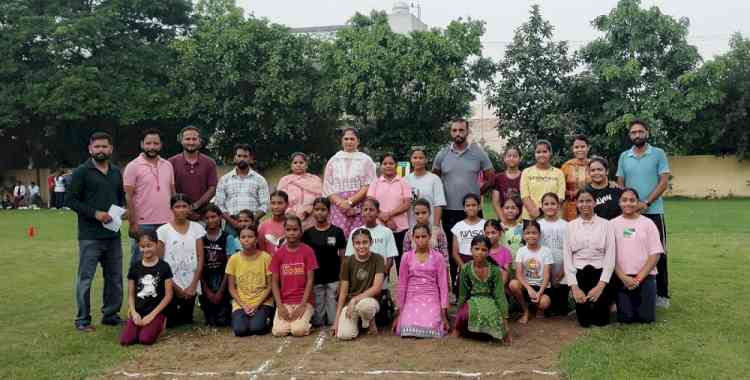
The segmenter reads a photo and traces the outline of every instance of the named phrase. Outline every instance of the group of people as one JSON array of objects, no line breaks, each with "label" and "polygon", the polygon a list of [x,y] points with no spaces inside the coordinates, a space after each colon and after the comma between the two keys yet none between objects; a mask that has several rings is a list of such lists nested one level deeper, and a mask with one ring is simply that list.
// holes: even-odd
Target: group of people
[{"label": "group of people", "polygon": [[[43,207],[43,201],[40,187],[36,182],[30,181],[27,185],[18,179],[13,185],[2,189],[2,197],[0,198],[1,208],[6,209],[32,208],[37,209]],[[51,209],[53,208],[60,209],[64,208],[64,200],[66,189],[70,181],[70,173],[63,170],[60,170],[49,175],[47,179],[49,192],[49,199],[46,206]]]},{"label": "group of people", "polygon": [[[78,214],[79,250],[76,329],[92,332],[89,292],[99,262],[105,276],[102,324],[124,325],[121,344],[153,344],[165,327],[192,322],[197,300],[209,325],[230,326],[236,336],[263,334],[305,336],[314,327],[330,326],[332,335],[350,340],[362,333],[390,327],[398,336],[427,338],[451,335],[511,340],[508,318],[515,310],[522,324],[538,316],[568,315],[573,302],[580,326],[608,325],[612,308],[616,308],[619,323],[654,322],[656,305],[668,307],[665,237],[662,198],[670,172],[664,152],[648,144],[648,127],[644,121],[631,122],[629,134],[634,146],[619,157],[616,183],[609,183],[608,161],[588,154],[588,139],[577,135],[573,143],[574,157],[559,169],[551,166],[552,145],[543,139],[534,146],[535,165],[521,170],[521,150],[509,146],[503,154],[505,170],[498,174],[481,146],[468,142],[469,122],[460,118],[450,124],[451,143],[438,152],[429,171],[426,149],[415,146],[409,156],[412,172],[405,177],[397,176],[397,157],[385,153],[377,164],[360,149],[356,129],[343,130],[340,150],[328,161],[322,178],[307,172],[308,158],[303,152],[291,155],[291,173],[280,180],[274,191],[256,170],[252,148],[241,143],[234,148],[234,169],[218,179],[216,162],[200,152],[202,141],[198,128],[186,127],[178,135],[184,151],[168,160],[160,157],[162,135],[156,130],[144,130],[140,154],[121,171],[109,162],[113,147],[109,135],[96,132],[90,139],[88,160],[74,171],[65,203]],[[126,207],[132,253],[128,274],[128,321],[118,316],[122,301],[122,253],[120,236],[108,211],[112,205]],[[490,193],[497,219],[483,219],[482,194]],[[457,306],[452,322],[448,312],[450,304]]]}]

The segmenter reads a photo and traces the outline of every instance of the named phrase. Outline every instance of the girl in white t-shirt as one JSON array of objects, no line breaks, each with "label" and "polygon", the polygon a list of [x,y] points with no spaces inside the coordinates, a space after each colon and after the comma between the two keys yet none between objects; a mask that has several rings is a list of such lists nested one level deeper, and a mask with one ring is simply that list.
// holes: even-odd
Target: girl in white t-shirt
[{"label": "girl in white t-shirt", "polygon": [[192,208],[189,200],[184,194],[178,193],[171,197],[171,208],[174,216],[173,221],[158,228],[156,232],[163,251],[163,260],[169,264],[173,273],[173,283],[174,297],[165,311],[168,326],[170,327],[193,322],[193,311],[196,298],[200,291],[199,280],[202,272],[204,260],[204,250],[202,238],[206,234],[205,230],[199,223],[188,220]]},{"label": "girl in white t-shirt", "polygon": [[483,235],[485,220],[479,217],[479,213],[481,206],[480,198],[477,194],[469,193],[463,198],[464,210],[466,215],[465,219],[457,223],[450,229],[454,237],[451,252],[451,256],[460,271],[464,263],[472,260],[471,246],[471,242],[474,237],[479,235]]},{"label": "girl in white t-shirt", "polygon": [[567,237],[568,223],[560,217],[561,202],[557,194],[549,192],[543,195],[541,199],[541,205],[543,216],[544,217],[538,220],[541,230],[541,239],[540,244],[549,249],[553,259],[552,271],[550,273],[550,282],[551,288],[547,290],[553,304],[548,311],[548,315],[566,315],[569,311],[568,295],[570,290],[564,280],[563,248]]},{"label": "girl in white t-shirt", "polygon": [[551,305],[551,299],[546,293],[550,283],[550,275],[553,259],[549,249],[540,244],[541,228],[538,222],[532,220],[525,223],[523,235],[526,245],[518,250],[515,261],[516,269],[516,278],[511,281],[509,285],[511,293],[523,310],[523,315],[518,321],[523,324],[528,322],[530,315],[530,305],[535,307],[537,313],[543,312]]}]

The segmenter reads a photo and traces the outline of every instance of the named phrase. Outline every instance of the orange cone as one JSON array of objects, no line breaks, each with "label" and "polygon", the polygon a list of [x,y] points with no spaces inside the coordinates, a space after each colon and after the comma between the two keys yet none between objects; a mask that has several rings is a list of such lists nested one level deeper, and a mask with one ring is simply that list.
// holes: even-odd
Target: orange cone
[{"label": "orange cone", "polygon": [[33,238],[35,235],[35,230],[33,225],[30,225],[28,230],[28,234],[29,238]]}]

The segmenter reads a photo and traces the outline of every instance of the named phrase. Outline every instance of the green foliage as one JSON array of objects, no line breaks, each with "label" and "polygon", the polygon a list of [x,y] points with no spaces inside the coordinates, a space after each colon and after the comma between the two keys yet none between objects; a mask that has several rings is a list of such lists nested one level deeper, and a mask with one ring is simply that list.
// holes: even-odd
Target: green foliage
[{"label": "green foliage", "polygon": [[504,57],[497,66],[497,79],[488,89],[488,102],[495,108],[499,123],[498,127],[500,135],[507,139],[509,144],[518,146],[525,154],[524,158],[527,163],[533,160],[534,142],[542,138],[550,140],[557,154],[553,161],[560,162],[564,158],[560,148],[567,145],[566,141],[576,130],[579,123],[575,114],[569,112],[568,95],[570,84],[570,75],[575,67],[575,61],[569,56],[567,42],[553,42],[553,26],[543,18],[538,5],[533,5],[530,10],[530,18],[516,30],[512,43],[508,45]]},{"label": "green foliage", "polygon": [[480,37],[484,34],[484,24],[478,21],[460,20],[452,22],[443,30],[436,29],[404,35],[391,32],[385,13],[373,12],[369,17],[358,13],[350,20],[349,27],[338,32],[337,39],[322,49],[322,69],[327,81],[322,93],[329,94],[323,101],[324,107],[344,114],[350,124],[362,128],[364,145],[379,153],[389,149],[400,157],[405,157],[412,145],[424,145],[433,151],[447,139],[443,128],[450,119],[466,115],[479,85],[491,75],[492,67],[490,61],[482,57]]},{"label": "green foliage", "polygon": [[321,76],[315,65],[319,44],[306,38],[293,35],[285,27],[252,17],[246,19],[232,1],[211,1],[198,3],[198,21],[188,38],[175,41],[173,45],[179,54],[179,61],[174,70],[172,80],[173,87],[180,101],[175,104],[175,117],[191,120],[213,138],[211,142],[216,151],[223,156],[230,155],[235,142],[251,142],[259,156],[266,159],[277,159],[297,150],[312,149],[311,143],[319,143],[321,136],[330,137],[328,125],[334,124],[330,116],[316,112],[315,101],[319,93]]},{"label": "green foliage", "polygon": [[695,47],[687,42],[689,22],[686,18],[676,19],[664,14],[657,7],[641,8],[641,0],[621,0],[609,14],[597,17],[591,24],[603,35],[581,49],[577,55],[586,69],[576,81],[577,91],[594,96],[581,98],[571,97],[575,102],[574,109],[577,113],[588,117],[579,119],[588,135],[606,137],[601,148],[612,156],[626,148],[629,143],[624,138],[628,122],[635,118],[641,118],[650,122],[652,139],[655,144],[666,147],[672,153],[680,152],[679,138],[695,114],[695,105],[685,100],[680,82],[681,76],[696,68],[701,59]]}]

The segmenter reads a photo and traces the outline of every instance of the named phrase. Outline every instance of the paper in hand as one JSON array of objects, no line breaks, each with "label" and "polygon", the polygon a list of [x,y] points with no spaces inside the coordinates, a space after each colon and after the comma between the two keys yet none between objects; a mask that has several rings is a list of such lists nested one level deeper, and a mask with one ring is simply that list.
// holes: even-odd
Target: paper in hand
[{"label": "paper in hand", "polygon": [[111,220],[109,223],[102,223],[103,227],[114,232],[118,232],[122,224],[122,216],[127,211],[123,208],[115,205],[111,205],[108,211],[109,216],[110,214]]}]

